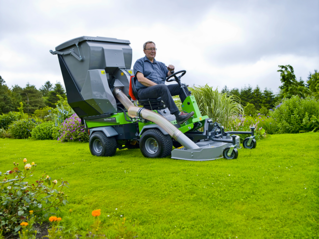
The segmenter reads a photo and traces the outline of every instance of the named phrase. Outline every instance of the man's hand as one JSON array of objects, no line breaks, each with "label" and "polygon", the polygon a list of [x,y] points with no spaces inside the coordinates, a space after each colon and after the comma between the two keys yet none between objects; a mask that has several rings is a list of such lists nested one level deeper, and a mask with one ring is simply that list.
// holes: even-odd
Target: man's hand
[{"label": "man's hand", "polygon": [[168,70],[168,74],[166,75],[170,76],[171,74],[171,72],[173,72],[175,68],[174,66],[170,64],[170,66],[169,64],[167,68]]}]

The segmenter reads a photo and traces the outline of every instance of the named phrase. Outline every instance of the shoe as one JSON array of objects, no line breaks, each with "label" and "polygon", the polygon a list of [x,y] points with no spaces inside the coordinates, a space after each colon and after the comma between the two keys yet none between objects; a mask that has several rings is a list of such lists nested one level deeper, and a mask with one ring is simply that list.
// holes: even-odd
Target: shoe
[{"label": "shoe", "polygon": [[176,116],[176,119],[177,123],[181,124],[188,120],[188,119],[194,115],[194,112],[189,113],[181,112]]}]

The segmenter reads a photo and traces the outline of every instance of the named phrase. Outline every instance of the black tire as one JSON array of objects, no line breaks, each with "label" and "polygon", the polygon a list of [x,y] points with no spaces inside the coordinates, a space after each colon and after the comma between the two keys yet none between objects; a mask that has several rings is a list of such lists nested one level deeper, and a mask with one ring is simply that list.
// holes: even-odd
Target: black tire
[{"label": "black tire", "polygon": [[90,138],[89,143],[90,150],[92,155],[99,156],[114,156],[116,152],[117,147],[117,143],[115,138],[113,137],[107,137],[101,132],[94,132]]},{"label": "black tire", "polygon": [[229,156],[227,155],[230,149],[230,147],[228,147],[224,149],[223,153],[223,157],[226,159],[236,159],[238,156],[238,151],[235,147],[233,150],[232,154]]},{"label": "black tire", "polygon": [[142,153],[145,157],[154,158],[161,158],[166,157],[170,155],[172,150],[172,140],[170,136],[168,135],[163,135],[159,130],[155,129],[149,129],[142,134],[140,141],[140,149]]},{"label": "black tire", "polygon": [[256,144],[257,144],[255,139],[254,138],[249,146],[247,145],[249,140],[249,138],[246,138],[243,142],[243,146],[244,148],[251,149],[256,148]]}]

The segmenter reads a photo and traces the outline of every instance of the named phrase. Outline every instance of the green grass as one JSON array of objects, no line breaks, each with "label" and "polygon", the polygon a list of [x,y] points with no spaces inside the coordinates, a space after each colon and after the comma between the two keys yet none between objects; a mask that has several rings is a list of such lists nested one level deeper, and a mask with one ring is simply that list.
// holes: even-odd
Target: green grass
[{"label": "green grass", "polygon": [[[19,140],[11,139],[0,139],[0,171],[4,172],[12,168],[12,162],[21,162],[25,158],[38,164],[37,173],[46,172],[54,179],[63,178],[71,183],[67,191],[70,203],[57,214],[80,230],[88,229],[93,221],[90,211],[101,208],[101,219],[105,231],[111,230],[114,222],[120,219],[120,215],[124,215],[133,224],[137,223],[136,230],[139,238],[319,238],[319,155],[319,133],[307,133],[305,134],[291,134],[273,135],[258,142],[255,150],[240,149],[238,160],[220,160],[205,162],[194,162],[175,160],[169,158],[159,159],[144,158],[138,149],[117,151],[116,157],[95,157],[90,154],[87,143],[61,143],[54,141]],[[69,208],[74,211],[69,215]]]}]

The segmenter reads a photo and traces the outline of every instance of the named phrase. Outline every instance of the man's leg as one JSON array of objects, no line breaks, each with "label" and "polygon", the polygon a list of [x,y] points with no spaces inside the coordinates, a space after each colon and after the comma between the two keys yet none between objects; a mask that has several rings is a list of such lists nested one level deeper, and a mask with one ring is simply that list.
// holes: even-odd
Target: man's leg
[{"label": "man's leg", "polygon": [[179,95],[181,102],[183,103],[187,96],[190,95],[190,91],[189,91],[186,86],[185,92],[187,94],[185,95],[181,87],[177,84],[170,84],[172,85],[167,85],[172,96]]},{"label": "man's leg", "polygon": [[170,110],[171,114],[175,114],[180,112],[179,111],[173,99],[169,89],[166,85],[156,85],[154,86],[148,87],[144,89],[140,89],[138,92],[138,96],[140,99],[155,98],[161,97],[165,104],[168,108]]}]

